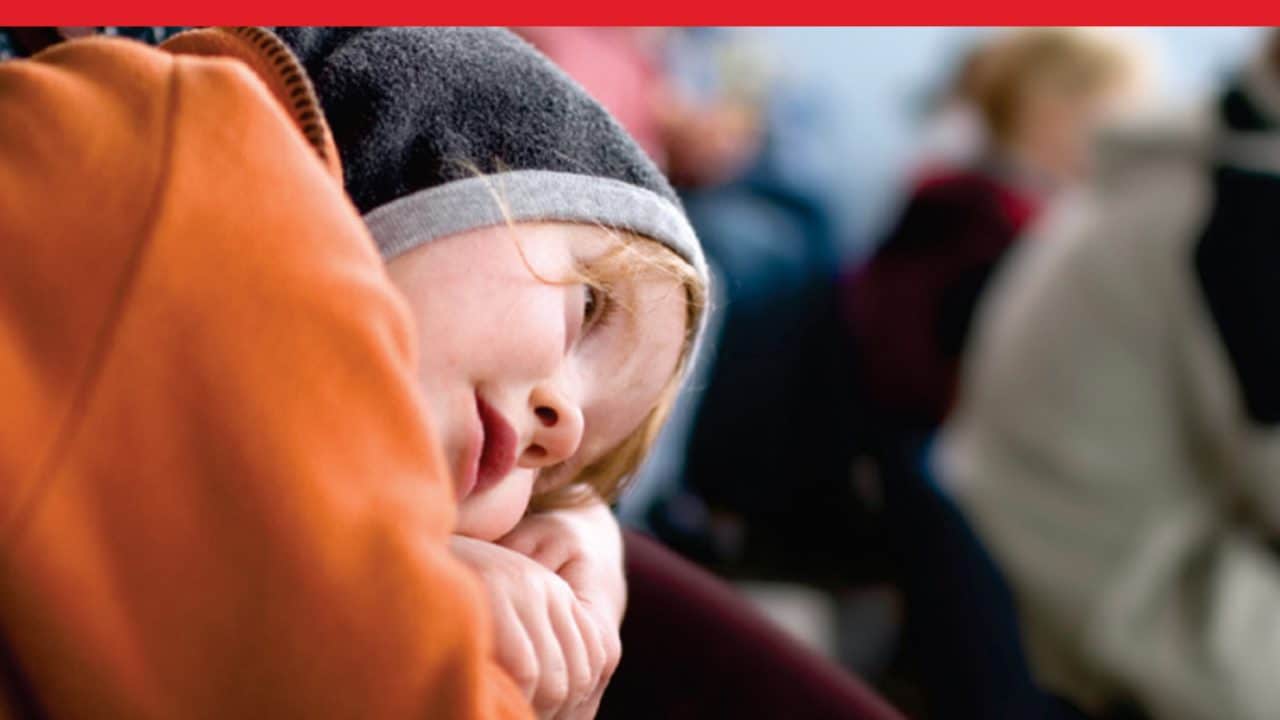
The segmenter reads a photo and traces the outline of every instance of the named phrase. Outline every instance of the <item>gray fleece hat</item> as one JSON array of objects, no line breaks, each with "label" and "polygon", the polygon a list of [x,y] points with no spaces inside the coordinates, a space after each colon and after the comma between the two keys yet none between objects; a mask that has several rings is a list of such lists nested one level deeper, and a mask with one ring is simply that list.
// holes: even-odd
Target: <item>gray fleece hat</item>
[{"label": "gray fleece hat", "polygon": [[661,172],[611,116],[577,84],[525,41],[500,28],[284,28],[276,31],[302,61],[314,85],[341,156],[347,188],[386,260],[442,236],[512,221],[559,221],[589,223],[632,232],[660,241],[690,263],[705,281],[708,272],[701,248],[676,195]]}]

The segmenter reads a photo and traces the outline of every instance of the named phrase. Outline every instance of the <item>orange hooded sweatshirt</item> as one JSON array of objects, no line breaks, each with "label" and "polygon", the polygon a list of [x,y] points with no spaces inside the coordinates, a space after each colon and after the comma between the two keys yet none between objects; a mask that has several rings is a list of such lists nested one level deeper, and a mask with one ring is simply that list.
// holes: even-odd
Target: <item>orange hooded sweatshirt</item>
[{"label": "orange hooded sweatshirt", "polygon": [[205,31],[173,40],[172,50],[241,59],[194,57],[109,38],[75,41],[0,67],[0,717],[187,718],[524,718],[530,713],[517,688],[491,659],[487,611],[476,581],[447,551],[455,507],[450,481],[417,393],[412,327],[360,219],[343,194],[335,154],[304,75],[274,37],[259,31]]}]

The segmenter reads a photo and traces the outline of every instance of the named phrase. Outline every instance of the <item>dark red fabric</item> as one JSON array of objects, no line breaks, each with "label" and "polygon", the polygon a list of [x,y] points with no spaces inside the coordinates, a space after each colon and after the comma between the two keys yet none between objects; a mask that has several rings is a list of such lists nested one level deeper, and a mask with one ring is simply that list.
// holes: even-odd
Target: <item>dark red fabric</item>
[{"label": "dark red fabric", "polygon": [[918,183],[898,221],[870,261],[846,278],[844,291],[846,312],[855,338],[868,398],[881,412],[907,426],[930,428],[940,423],[950,408],[961,354],[978,299],[995,268],[1039,209],[1038,198],[980,170],[942,172]]},{"label": "dark red fabric", "polygon": [[622,629],[623,660],[606,694],[598,717],[602,720],[646,719],[683,720],[775,718],[827,720],[900,720],[904,717],[847,671],[792,640],[720,580],[643,535],[628,530],[625,540],[630,603]]}]

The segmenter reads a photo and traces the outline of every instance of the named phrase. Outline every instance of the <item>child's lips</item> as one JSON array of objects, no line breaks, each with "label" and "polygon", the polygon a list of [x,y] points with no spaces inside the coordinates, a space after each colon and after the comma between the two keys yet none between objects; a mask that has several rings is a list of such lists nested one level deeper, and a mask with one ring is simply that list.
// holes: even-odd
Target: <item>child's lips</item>
[{"label": "child's lips", "polygon": [[482,428],[482,440],[477,460],[474,483],[463,496],[486,489],[496,484],[508,475],[516,464],[518,440],[515,431],[502,414],[477,393],[476,398],[477,411]]}]

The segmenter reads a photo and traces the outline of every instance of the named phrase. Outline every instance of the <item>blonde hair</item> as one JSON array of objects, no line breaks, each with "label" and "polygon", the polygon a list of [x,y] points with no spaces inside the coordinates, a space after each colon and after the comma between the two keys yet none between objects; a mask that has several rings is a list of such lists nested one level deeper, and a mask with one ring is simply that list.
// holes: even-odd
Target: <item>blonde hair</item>
[{"label": "blonde hair", "polygon": [[1016,131],[1025,102],[1032,92],[1043,89],[1083,96],[1136,87],[1146,74],[1143,53],[1134,38],[1124,37],[1115,32],[1092,28],[1026,28],[1010,31],[997,38],[988,49],[982,52],[977,70],[975,100],[993,137],[998,141],[1008,141]]},{"label": "blonde hair", "polygon": [[[685,334],[676,368],[661,392],[658,401],[634,431],[600,457],[581,469],[567,482],[556,488],[534,494],[529,507],[530,512],[579,506],[598,498],[608,502],[614,501],[624,489],[655,441],[677,397],[683,377],[691,361],[701,317],[706,308],[707,288],[691,264],[664,245],[652,239],[627,232],[609,231],[617,241],[614,247],[597,260],[577,280],[584,281],[607,292],[611,284],[643,272],[656,270],[677,280],[684,291],[686,303]],[[634,308],[620,308],[624,312],[635,312]]]}]

